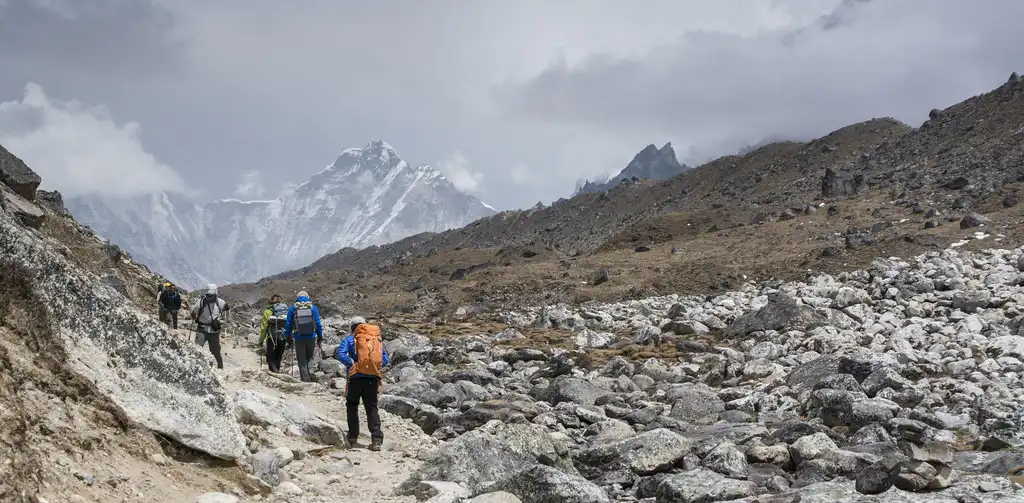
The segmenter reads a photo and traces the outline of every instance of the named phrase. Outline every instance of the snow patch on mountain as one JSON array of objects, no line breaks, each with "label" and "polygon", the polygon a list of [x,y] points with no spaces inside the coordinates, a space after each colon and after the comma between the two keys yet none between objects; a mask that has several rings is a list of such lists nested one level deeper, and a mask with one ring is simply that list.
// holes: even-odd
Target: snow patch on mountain
[{"label": "snow patch on mountain", "polygon": [[425,164],[413,168],[385,141],[374,141],[362,148],[347,148],[329,165],[284,196],[270,200],[222,199],[201,205],[179,194],[161,193],[114,199],[95,196],[72,197],[65,203],[75,217],[132,254],[134,258],[189,289],[205,284],[251,281],[289,269],[299,268],[343,247],[364,247],[389,243],[414,234],[458,228],[480,218],[497,213],[493,207],[458,189],[437,170]]}]

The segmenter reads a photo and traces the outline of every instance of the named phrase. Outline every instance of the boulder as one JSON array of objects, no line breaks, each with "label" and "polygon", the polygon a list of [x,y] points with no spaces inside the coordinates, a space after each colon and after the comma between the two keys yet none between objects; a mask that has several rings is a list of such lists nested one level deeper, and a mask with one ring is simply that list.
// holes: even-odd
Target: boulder
[{"label": "boulder", "polygon": [[961,219],[960,224],[960,228],[963,229],[974,228],[991,224],[991,219],[986,216],[976,212],[970,212]]},{"label": "boulder", "polygon": [[699,424],[710,424],[716,421],[719,414],[725,410],[725,402],[719,398],[717,394],[711,391],[688,385],[682,385],[672,390],[670,394],[674,400],[669,416],[678,420]]},{"label": "boulder", "polygon": [[831,168],[826,168],[821,183],[821,193],[822,197],[831,198],[852,196],[858,193],[863,186],[864,182],[863,175],[855,175],[851,173]]},{"label": "boulder", "polygon": [[586,478],[595,478],[607,472],[619,470],[627,470],[640,475],[647,475],[669,470],[691,451],[691,442],[682,436],[668,429],[659,428],[608,444],[594,445],[575,454],[578,469]]},{"label": "boulder", "polygon": [[725,334],[730,337],[746,336],[754,332],[759,332],[771,330],[781,331],[794,330],[808,330],[828,323],[828,317],[819,313],[809,306],[798,304],[795,299],[783,293],[774,293],[769,296],[768,304],[757,311],[740,316],[726,329]]},{"label": "boulder", "polygon": [[577,378],[557,378],[544,391],[539,397],[553,405],[565,402],[570,402],[582,405],[594,405],[595,401],[600,397],[609,393],[596,387],[589,381]]},{"label": "boulder", "polygon": [[15,193],[29,202],[34,201],[36,196],[36,191],[42,180],[36,173],[32,170],[19,158],[7,150],[2,146],[0,146],[0,182],[8,187]]},{"label": "boulder", "polygon": [[46,214],[40,207],[17,194],[8,190],[0,185],[0,197],[3,201],[2,208],[16,218],[23,225],[36,229],[40,228],[45,220]]},{"label": "boulder", "polygon": [[474,494],[488,492],[488,488],[503,483],[523,470],[539,464],[550,466],[570,475],[577,475],[566,446],[552,439],[543,427],[531,424],[503,424],[499,421],[492,421],[482,427],[467,433],[444,445],[414,473],[396,488],[395,493],[399,495],[411,495],[421,481],[430,480],[460,483]]},{"label": "boulder", "polygon": [[754,495],[757,491],[756,485],[752,482],[729,479],[715,472],[702,469],[695,469],[666,477],[658,486],[656,496],[656,503],[699,502],[708,502],[736,500]]},{"label": "boulder", "polygon": [[240,422],[266,427],[274,426],[286,431],[292,431],[320,443],[330,445],[344,445],[344,434],[338,426],[302,405],[246,389],[240,389],[233,394],[235,405],[234,412]]},{"label": "boulder", "polygon": [[549,502],[580,503],[608,503],[610,499],[601,488],[589,481],[577,475],[571,475],[551,467],[543,465],[535,465],[518,472],[489,487],[486,491],[504,491],[518,496],[523,503],[545,503]]}]

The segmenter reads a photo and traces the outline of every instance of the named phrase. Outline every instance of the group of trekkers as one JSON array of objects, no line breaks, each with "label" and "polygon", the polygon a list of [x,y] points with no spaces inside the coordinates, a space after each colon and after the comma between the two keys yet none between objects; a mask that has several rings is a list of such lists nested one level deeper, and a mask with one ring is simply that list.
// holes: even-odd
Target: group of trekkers
[{"label": "group of trekkers", "polygon": [[[347,334],[341,341],[333,356],[346,367],[347,382],[345,392],[348,429],[347,439],[349,446],[356,446],[359,430],[359,404],[363,404],[371,437],[370,451],[380,451],[383,440],[383,435],[378,409],[378,395],[382,388],[382,369],[390,363],[390,358],[383,344],[380,328],[358,316],[349,320]],[[283,355],[286,348],[294,346],[293,354],[298,364],[300,379],[305,382],[313,381],[315,351],[319,351],[321,359],[326,358],[322,349],[323,325],[317,306],[313,304],[307,292],[301,290],[292,305],[285,304],[279,294],[273,294],[263,312],[259,344],[264,347],[268,367],[271,372],[280,373]]]},{"label": "group of trekkers", "polygon": [[[384,440],[378,409],[378,396],[382,388],[382,371],[390,362],[390,357],[383,343],[380,327],[358,316],[348,320],[348,331],[335,352],[335,358],[346,367],[347,384],[345,390],[348,431],[347,440],[350,447],[355,447],[359,433],[359,404],[363,404],[371,438],[370,451],[379,451]],[[281,373],[282,358],[287,348],[292,348],[302,382],[313,382],[315,351],[325,358],[322,346],[324,329],[319,311],[305,291],[300,291],[293,304],[285,304],[278,293],[271,296],[262,314],[259,345],[265,348],[266,361],[270,372]],[[195,343],[201,346],[209,342],[211,352],[216,360],[218,368],[223,368],[220,342],[221,314],[229,312],[230,306],[218,296],[217,285],[210,284],[203,296],[196,300],[191,309],[191,317],[196,323]],[[162,282],[158,290],[160,320],[166,323],[169,315],[175,329],[181,304],[181,295],[171,282]]]}]

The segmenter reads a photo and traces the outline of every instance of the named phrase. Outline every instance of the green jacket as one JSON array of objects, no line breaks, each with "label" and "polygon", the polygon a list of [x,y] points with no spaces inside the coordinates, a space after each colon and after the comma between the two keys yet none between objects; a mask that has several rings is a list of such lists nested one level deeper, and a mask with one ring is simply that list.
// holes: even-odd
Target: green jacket
[{"label": "green jacket", "polygon": [[262,313],[262,318],[260,336],[259,343],[261,346],[266,343],[266,339],[269,333],[268,328],[269,323],[269,319],[272,315],[272,308],[273,304],[268,304],[264,311]]}]

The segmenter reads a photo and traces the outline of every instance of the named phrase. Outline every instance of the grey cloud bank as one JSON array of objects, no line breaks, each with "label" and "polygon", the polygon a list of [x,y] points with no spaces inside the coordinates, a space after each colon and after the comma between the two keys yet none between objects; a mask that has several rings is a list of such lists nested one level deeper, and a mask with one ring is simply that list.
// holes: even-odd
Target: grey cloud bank
[{"label": "grey cloud bank", "polygon": [[1024,65],[1019,48],[1019,19],[1024,18],[1024,2],[985,1],[974,3],[951,1],[917,2],[897,0],[883,2],[845,1],[829,15],[801,30],[775,30],[747,37],[695,31],[639,57],[611,58],[598,55],[578,65],[554,65],[524,83],[505,89],[503,95],[509,108],[537,120],[596,126],[610,130],[628,130],[642,126],[668,132],[697,151],[717,156],[769,136],[811,138],[854,122],[888,115],[917,126],[933,107],[944,107],[999,85],[1010,72]]},{"label": "grey cloud bank", "polygon": [[[917,125],[931,108],[947,105],[997,86],[1010,71],[1024,68],[1017,42],[1024,4],[1011,0],[917,1],[644,1],[632,3],[572,0],[552,5],[540,1],[471,3],[395,1],[383,6],[313,0],[296,7],[266,0],[151,1],[107,0],[92,2],[9,0],[0,4],[0,141],[25,159],[59,190],[114,193],[186,187],[202,198],[273,197],[320,170],[343,150],[378,138],[387,140],[411,162],[435,164],[457,185],[503,210],[570,195],[576,179],[617,172],[646,144],[672,142],[683,161],[691,164],[730,152],[766,137],[811,137],[873,116],[892,116]],[[141,173],[127,184],[127,172]]]}]

